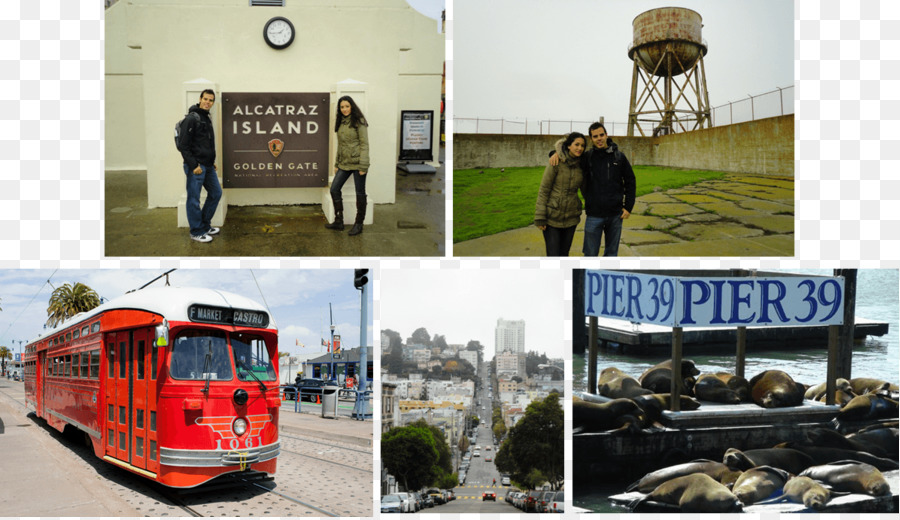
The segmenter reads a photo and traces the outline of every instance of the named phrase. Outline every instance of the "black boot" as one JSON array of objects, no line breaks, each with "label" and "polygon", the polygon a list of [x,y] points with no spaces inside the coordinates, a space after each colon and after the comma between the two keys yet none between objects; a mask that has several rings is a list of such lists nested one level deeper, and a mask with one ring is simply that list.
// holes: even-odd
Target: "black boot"
[{"label": "black boot", "polygon": [[341,231],[344,229],[343,210],[343,204],[342,200],[338,201],[333,201],[335,213],[334,221],[330,224],[326,224],[325,228],[329,229]]},{"label": "black boot", "polygon": [[365,218],[366,212],[366,197],[357,198],[356,204],[357,206],[357,211],[354,225],[349,232],[348,235],[352,236],[357,235],[361,233],[363,229],[363,223]]}]

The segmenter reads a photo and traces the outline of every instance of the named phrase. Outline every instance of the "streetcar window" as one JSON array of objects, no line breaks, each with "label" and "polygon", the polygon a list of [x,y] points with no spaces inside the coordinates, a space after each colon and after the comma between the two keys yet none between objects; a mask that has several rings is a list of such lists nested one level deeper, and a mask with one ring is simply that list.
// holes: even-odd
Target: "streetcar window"
[{"label": "streetcar window", "polygon": [[100,363],[100,350],[94,350],[90,352],[90,379],[99,379]]},{"label": "streetcar window", "polygon": [[138,342],[137,353],[135,361],[136,367],[137,380],[144,380],[145,366],[144,351],[145,341],[141,340]]},{"label": "streetcar window", "polygon": [[[79,378],[79,361],[80,357],[79,354],[75,354],[72,356],[68,356],[66,357],[72,359],[71,364],[71,371],[70,375],[74,378]],[[68,363],[68,358],[67,361]]]},{"label": "streetcar window", "polygon": [[107,379],[113,379],[115,375],[114,369],[115,351],[115,347],[114,343],[109,343],[107,353],[108,351],[108,372]]},{"label": "streetcar window", "polygon": [[170,373],[173,378],[185,380],[229,380],[233,378],[230,358],[224,332],[213,331],[190,330],[181,333],[177,336],[172,346]]},{"label": "streetcar window", "polygon": [[118,361],[119,371],[119,379],[125,379],[127,372],[127,356],[126,358],[127,350],[127,343],[123,341],[119,343],[119,357]]},{"label": "streetcar window", "polygon": [[156,429],[156,411],[151,410],[150,413],[150,431],[155,433]]},{"label": "streetcar window", "polygon": [[74,339],[78,339],[79,337],[79,331],[80,330],[76,329],[72,332],[72,338]]},{"label": "streetcar window", "polygon": [[150,440],[150,460],[156,461],[156,453],[157,449],[156,446],[156,441],[154,440]]},{"label": "streetcar window", "polygon": [[250,334],[235,333],[230,336],[234,355],[236,372],[240,381],[255,380],[249,373],[250,372],[260,380],[265,381],[274,381],[276,377],[274,369],[268,355],[265,342],[261,337]]},{"label": "streetcar window", "polygon": [[94,333],[99,332],[100,328],[100,322],[96,322],[91,325],[91,332]]},{"label": "streetcar window", "polygon": [[66,341],[71,341],[72,337],[72,335],[71,333],[67,333],[66,336]]},{"label": "streetcar window", "polygon": [[71,357],[72,356],[68,355],[64,357],[64,371],[62,375],[68,378],[71,374]]},{"label": "streetcar window", "polygon": [[90,371],[90,354],[87,352],[83,352],[81,355],[81,367],[80,378],[88,378]]},{"label": "streetcar window", "polygon": [[157,367],[158,347],[155,342],[152,342],[151,347],[151,369],[150,380],[156,380],[157,376]]},{"label": "streetcar window", "polygon": [[81,336],[87,336],[90,332],[89,326],[84,326],[81,330]]}]

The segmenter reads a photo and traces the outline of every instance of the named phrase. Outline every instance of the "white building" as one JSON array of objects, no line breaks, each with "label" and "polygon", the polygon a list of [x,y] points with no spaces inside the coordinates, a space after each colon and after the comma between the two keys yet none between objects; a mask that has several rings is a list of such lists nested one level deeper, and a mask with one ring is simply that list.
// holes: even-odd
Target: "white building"
[{"label": "white building", "polygon": [[459,353],[459,357],[464,360],[468,362],[477,369],[478,356],[478,352],[473,350],[472,351],[466,350],[461,350]]},{"label": "white building", "polygon": [[509,352],[503,352],[496,355],[497,376],[505,374],[510,377],[514,376],[518,376],[524,379],[526,376],[526,355]]},{"label": "white building", "polygon": [[521,354],[525,354],[525,324],[524,320],[509,321],[501,318],[497,320],[497,325],[495,329],[495,353],[510,352]]}]

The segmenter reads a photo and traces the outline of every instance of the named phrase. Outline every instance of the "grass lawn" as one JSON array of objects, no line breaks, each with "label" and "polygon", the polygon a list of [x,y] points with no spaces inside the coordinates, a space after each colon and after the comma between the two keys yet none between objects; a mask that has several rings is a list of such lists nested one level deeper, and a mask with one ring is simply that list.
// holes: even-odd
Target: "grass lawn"
[{"label": "grass lawn", "polygon": [[[544,167],[505,168],[504,173],[497,168],[453,170],[453,239],[454,243],[528,226],[532,224],[539,185],[544,171]],[[634,166],[636,181],[636,193],[638,197],[652,192],[656,186],[666,190],[726,176],[724,172],[673,169],[649,166]]]}]

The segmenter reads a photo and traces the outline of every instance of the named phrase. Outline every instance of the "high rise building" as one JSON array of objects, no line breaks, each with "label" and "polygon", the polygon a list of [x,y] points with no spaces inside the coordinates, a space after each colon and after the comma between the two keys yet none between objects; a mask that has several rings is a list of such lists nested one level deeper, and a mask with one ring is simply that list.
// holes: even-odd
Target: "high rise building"
[{"label": "high rise building", "polygon": [[524,320],[509,321],[501,318],[497,320],[497,325],[495,329],[495,352],[498,354],[502,352],[510,352],[518,354],[524,354],[524,348],[525,324]]}]

